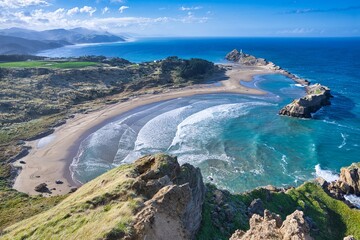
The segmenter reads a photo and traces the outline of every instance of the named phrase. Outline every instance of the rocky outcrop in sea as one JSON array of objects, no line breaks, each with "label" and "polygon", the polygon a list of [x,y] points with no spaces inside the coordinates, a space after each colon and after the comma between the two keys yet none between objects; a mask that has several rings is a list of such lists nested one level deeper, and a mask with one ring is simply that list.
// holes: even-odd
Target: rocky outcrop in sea
[{"label": "rocky outcrop in sea", "polygon": [[312,118],[311,114],[316,112],[324,106],[330,105],[330,99],[332,96],[328,87],[319,84],[316,84],[306,87],[306,95],[303,97],[295,100],[281,109],[278,114],[282,115],[300,118]]}]

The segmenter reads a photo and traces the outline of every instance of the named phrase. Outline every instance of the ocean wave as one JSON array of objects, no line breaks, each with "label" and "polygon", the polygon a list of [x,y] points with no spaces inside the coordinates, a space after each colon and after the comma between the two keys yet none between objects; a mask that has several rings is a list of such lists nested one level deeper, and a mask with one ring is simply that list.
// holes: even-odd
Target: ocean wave
[{"label": "ocean wave", "polygon": [[315,167],[315,173],[317,177],[320,177],[324,179],[328,182],[330,182],[335,181],[339,179],[339,175],[329,170],[325,170],[321,169],[320,164],[317,164]]},{"label": "ocean wave", "polygon": [[247,102],[243,103],[225,104],[210,107],[189,116],[177,126],[176,134],[169,148],[170,151],[176,149],[181,148],[186,151],[194,149],[194,143],[196,148],[207,145],[210,142],[217,138],[219,134],[222,130],[223,125],[226,120],[242,116],[248,114],[250,109],[256,106],[273,106],[273,104],[262,102]]},{"label": "ocean wave", "polygon": [[160,149],[168,148],[175,134],[176,126],[183,120],[184,116],[188,111],[188,110],[192,109],[192,106],[186,106],[184,107],[178,108],[164,113],[157,116],[146,123],[141,129],[138,134],[137,138],[135,142],[135,146],[134,150],[138,151],[145,148],[157,149],[162,150]]}]

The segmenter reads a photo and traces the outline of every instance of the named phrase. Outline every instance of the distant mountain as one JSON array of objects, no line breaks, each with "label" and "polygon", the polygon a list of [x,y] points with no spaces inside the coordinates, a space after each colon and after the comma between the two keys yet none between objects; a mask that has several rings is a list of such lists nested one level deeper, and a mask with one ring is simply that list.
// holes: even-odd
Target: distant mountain
[{"label": "distant mountain", "polygon": [[[84,28],[64,29],[57,29],[42,31],[37,31],[19,28],[12,28],[0,30],[0,39],[4,39],[4,41],[0,41],[0,54],[10,54],[14,52],[18,54],[27,54],[34,53],[41,50],[60,47],[66,45],[86,43],[116,42],[121,41],[125,41],[125,38],[107,32],[95,31]],[[9,37],[13,37],[15,42],[12,45]]]},{"label": "distant mountain", "polygon": [[53,42],[40,41],[34,40],[30,40],[22,38],[17,37],[5,36],[0,36],[0,54],[7,54],[5,55],[14,54],[29,54],[37,52],[43,50],[61,47],[65,45],[55,41]]}]

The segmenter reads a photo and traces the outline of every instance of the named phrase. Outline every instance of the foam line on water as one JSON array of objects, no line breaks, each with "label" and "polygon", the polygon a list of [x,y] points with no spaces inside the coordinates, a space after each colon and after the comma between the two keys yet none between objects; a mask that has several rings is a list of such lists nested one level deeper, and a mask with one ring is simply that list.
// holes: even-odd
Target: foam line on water
[{"label": "foam line on water", "polygon": [[343,148],[346,144],[347,136],[349,136],[343,133],[341,133],[341,136],[343,140],[342,142],[338,147],[339,149]]},{"label": "foam line on water", "polygon": [[328,182],[330,182],[335,181],[339,179],[339,175],[332,172],[333,171],[321,169],[320,164],[317,164],[315,167],[315,173],[317,177],[320,177],[324,179]]}]

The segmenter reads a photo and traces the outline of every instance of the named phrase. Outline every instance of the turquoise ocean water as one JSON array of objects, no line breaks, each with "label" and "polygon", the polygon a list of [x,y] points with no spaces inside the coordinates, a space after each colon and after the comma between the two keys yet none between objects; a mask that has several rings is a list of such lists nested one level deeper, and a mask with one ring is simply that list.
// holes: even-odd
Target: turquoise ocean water
[{"label": "turquoise ocean water", "polygon": [[120,116],[115,120],[94,132],[83,141],[71,167],[75,178],[81,182],[86,182],[106,171],[120,164],[133,161],[142,155],[161,151],[177,155],[181,163],[188,162],[201,168],[205,180],[234,192],[242,192],[256,187],[270,184],[278,186],[297,185],[319,174],[329,179],[343,166],[360,161],[360,38],[324,38],[320,39],[302,38],[168,38],[166,39],[143,39],[126,43],[73,46],[42,52],[38,55],[57,56],[104,55],[122,57],[134,62],[151,61],[174,55],[185,58],[197,57],[217,62],[224,62],[223,55],[235,48],[259,57],[264,57],[287,70],[312,82],[317,82],[331,87],[333,96],[332,105],[324,108],[314,115],[314,119],[310,120],[296,119],[278,116],[277,113],[282,106],[304,94],[304,90],[289,79],[281,75],[269,75],[256,77],[253,85],[268,92],[267,96],[247,96],[232,94],[218,94],[186,97],[140,107]]}]

